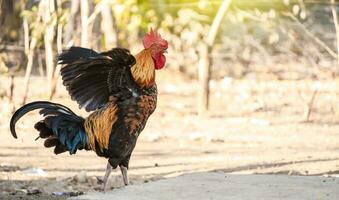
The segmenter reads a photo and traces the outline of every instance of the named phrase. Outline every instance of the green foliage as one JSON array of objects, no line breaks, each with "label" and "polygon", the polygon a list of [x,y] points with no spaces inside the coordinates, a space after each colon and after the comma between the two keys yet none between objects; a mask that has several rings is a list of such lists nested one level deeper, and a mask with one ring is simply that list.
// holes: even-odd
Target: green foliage
[{"label": "green foliage", "polygon": [[[336,49],[335,42],[335,33],[329,8],[330,4],[295,0],[233,0],[231,5],[222,22],[212,54],[213,66],[213,73],[217,77],[236,74],[241,77],[254,71],[254,65],[262,65],[267,66],[265,70],[270,71],[269,67],[276,63],[291,61],[306,63],[304,72],[308,70],[309,65],[333,70],[334,59],[322,48],[304,33],[286,14],[294,15],[302,25],[332,49]],[[191,76],[196,76],[198,57],[197,50],[202,45],[221,2],[214,0],[159,0],[113,0],[107,5],[111,7],[114,24],[114,29],[117,35],[118,45],[127,48],[140,48],[140,39],[150,27],[158,28],[164,37],[169,41],[170,45],[168,57],[172,68],[183,72]],[[56,11],[52,13],[49,22],[44,22],[41,18],[42,12],[39,8],[40,1],[33,1],[29,0],[18,2],[15,7],[21,9],[21,18],[28,20],[30,36],[38,40],[38,47],[43,47],[43,36],[47,26],[57,23],[65,28],[69,22],[71,0],[59,0]],[[97,39],[90,42],[90,47],[99,48],[104,45],[105,37],[100,27],[100,12],[90,30]],[[74,38],[74,45],[80,45],[78,35],[82,33],[79,11],[75,17]],[[105,0],[88,1],[91,5],[89,15],[93,14],[94,8]],[[229,66],[240,66],[240,70],[227,67]],[[24,38],[17,38],[18,42]]]}]

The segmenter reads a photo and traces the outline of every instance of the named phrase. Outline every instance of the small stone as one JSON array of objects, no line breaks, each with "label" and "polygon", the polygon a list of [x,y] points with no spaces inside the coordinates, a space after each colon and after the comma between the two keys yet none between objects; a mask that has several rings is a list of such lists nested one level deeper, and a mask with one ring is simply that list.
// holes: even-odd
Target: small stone
[{"label": "small stone", "polygon": [[29,176],[39,176],[46,177],[48,175],[43,169],[39,168],[27,168],[29,169],[22,170],[22,173]]},{"label": "small stone", "polygon": [[28,189],[27,191],[27,195],[33,195],[43,193],[38,189]]},{"label": "small stone", "polygon": [[87,180],[87,176],[85,171],[81,171],[81,172],[77,174],[74,178],[75,181],[79,183],[85,183]]},{"label": "small stone", "polygon": [[85,193],[81,191],[76,191],[78,192],[69,192],[69,196],[73,197],[76,196],[82,195]]}]

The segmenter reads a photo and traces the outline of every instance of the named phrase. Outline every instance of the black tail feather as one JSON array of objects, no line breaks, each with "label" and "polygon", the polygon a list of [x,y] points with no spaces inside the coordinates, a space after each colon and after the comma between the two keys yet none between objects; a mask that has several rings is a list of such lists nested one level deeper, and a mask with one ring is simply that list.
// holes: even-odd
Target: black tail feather
[{"label": "black tail feather", "polygon": [[39,109],[48,108],[52,108],[60,111],[66,114],[73,115],[77,115],[74,113],[68,108],[60,104],[53,103],[45,101],[37,101],[35,102],[29,103],[23,106],[16,111],[13,115],[10,121],[10,130],[14,138],[17,138],[16,130],[15,129],[15,125],[18,120],[27,113],[34,110]]},{"label": "black tail feather", "polygon": [[35,129],[39,131],[39,137],[43,139],[47,138],[53,135],[53,134],[52,130],[47,127],[44,121],[39,121],[41,122],[37,122],[34,126]]},{"label": "black tail feather", "polygon": [[60,144],[59,144],[55,146],[54,151],[55,154],[59,154],[67,151],[66,147]]},{"label": "black tail feather", "polygon": [[41,109],[39,113],[45,117],[44,119],[40,121],[35,124],[34,128],[39,131],[39,135],[37,139],[40,138],[46,139],[43,145],[48,148],[55,147],[54,152],[57,154],[68,151],[72,154],[76,152],[78,148],[79,149],[86,149],[87,139],[86,133],[84,132],[83,125],[84,119],[80,117],[75,114],[68,108],[60,104],[53,103],[45,101],[37,101],[25,105],[17,110],[13,115],[10,122],[10,129],[13,137],[17,138],[15,127],[16,122],[25,114],[36,109]]},{"label": "black tail feather", "polygon": [[44,146],[47,148],[53,147],[59,144],[59,141],[57,137],[51,137],[47,138],[44,142]]}]

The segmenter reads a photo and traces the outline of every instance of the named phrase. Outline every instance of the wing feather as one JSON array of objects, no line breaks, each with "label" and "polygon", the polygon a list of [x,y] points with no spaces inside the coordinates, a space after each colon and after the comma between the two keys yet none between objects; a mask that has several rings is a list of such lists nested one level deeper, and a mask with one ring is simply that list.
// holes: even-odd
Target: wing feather
[{"label": "wing feather", "polygon": [[136,85],[133,78],[126,76],[131,75],[130,70],[131,66],[135,64],[135,58],[130,54],[128,50],[119,48],[115,48],[108,52],[98,53],[90,49],[78,47],[71,47],[70,49],[63,52],[58,58],[58,64],[64,64],[64,66],[61,70],[61,74],[64,85],[68,91],[72,99],[78,103],[80,108],[85,108],[86,111],[93,111],[105,105],[109,100],[109,95],[115,95],[120,96],[116,93],[129,91],[130,89],[129,82],[134,82],[130,84],[131,85],[136,88]]}]

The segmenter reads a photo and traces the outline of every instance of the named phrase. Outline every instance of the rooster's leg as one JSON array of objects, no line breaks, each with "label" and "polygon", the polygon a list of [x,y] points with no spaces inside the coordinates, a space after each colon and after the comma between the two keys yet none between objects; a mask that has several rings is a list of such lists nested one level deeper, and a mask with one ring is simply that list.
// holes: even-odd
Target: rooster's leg
[{"label": "rooster's leg", "polygon": [[128,170],[128,168],[122,165],[119,165],[122,175],[124,183],[126,186],[129,185],[129,181],[127,172]]},{"label": "rooster's leg", "polygon": [[101,188],[103,191],[106,191],[106,188],[109,177],[112,170],[112,167],[108,161],[107,166],[104,178],[103,179],[103,184]]}]

